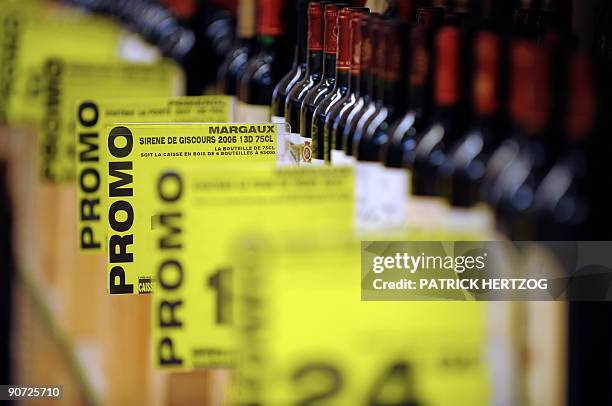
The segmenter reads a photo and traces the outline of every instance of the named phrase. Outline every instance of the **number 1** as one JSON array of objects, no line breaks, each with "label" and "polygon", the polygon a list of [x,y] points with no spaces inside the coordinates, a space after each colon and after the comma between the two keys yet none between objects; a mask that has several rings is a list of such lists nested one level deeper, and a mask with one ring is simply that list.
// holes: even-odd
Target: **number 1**
[{"label": "number 1", "polygon": [[223,325],[232,325],[232,309],[231,305],[232,299],[231,287],[232,269],[223,268],[225,269],[220,269],[208,278],[208,286],[216,291],[216,323]]}]

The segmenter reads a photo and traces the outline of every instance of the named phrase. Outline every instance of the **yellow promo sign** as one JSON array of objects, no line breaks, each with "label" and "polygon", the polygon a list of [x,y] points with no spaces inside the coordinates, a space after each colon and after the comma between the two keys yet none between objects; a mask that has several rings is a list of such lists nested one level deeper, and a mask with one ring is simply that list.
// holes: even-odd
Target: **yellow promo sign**
[{"label": "yellow promo sign", "polygon": [[107,216],[108,268],[108,293],[113,294],[151,293],[150,289],[139,289],[139,283],[151,282],[153,278],[152,256],[154,251],[147,243],[151,238],[151,229],[157,225],[152,206],[155,200],[156,188],[151,179],[151,173],[156,169],[170,167],[181,162],[204,163],[220,168],[232,163],[257,162],[274,166],[276,161],[276,148],[277,126],[272,124],[118,124],[108,129],[107,142],[103,147],[107,173],[106,200],[108,207]]},{"label": "yellow promo sign", "polygon": [[88,99],[77,102],[75,115],[76,125],[76,150],[77,222],[78,248],[81,253],[99,252],[105,249],[106,241],[106,206],[104,202],[107,170],[101,151],[107,143],[107,127],[115,123],[159,123],[202,122],[219,123],[232,122],[232,99],[226,96],[201,96],[197,97],[119,99]]},{"label": "yellow promo sign", "polygon": [[69,182],[75,180],[75,129],[79,120],[75,112],[76,103],[84,98],[109,97],[139,97],[172,96],[179,87],[178,67],[170,63],[162,63],[150,65],[129,63],[107,64],[80,63],[68,62],[63,59],[53,58],[46,61],[43,68],[44,99],[44,112],[40,125],[40,173],[43,180],[58,182]]},{"label": "yellow promo sign", "polygon": [[152,349],[153,365],[163,370],[188,370],[196,368],[215,368],[235,366],[241,354],[236,327],[235,287],[234,267],[238,259],[232,249],[232,241],[239,236],[262,232],[288,238],[297,242],[293,249],[302,250],[298,237],[316,234],[332,240],[352,234],[353,198],[353,174],[351,168],[333,168],[329,167],[305,168],[244,165],[240,167],[212,168],[174,166],[169,164],[153,183],[157,191],[158,214],[154,229],[153,257],[154,287],[152,314]]},{"label": "yellow promo sign", "polygon": [[359,245],[357,241],[331,242],[313,238],[302,238],[297,241],[283,235],[262,233],[258,236],[244,238],[236,244],[233,253],[238,260],[234,268],[238,280],[237,297],[242,347],[245,352],[239,367],[235,399],[242,404],[279,405],[320,403],[338,405],[454,405],[463,406],[486,405],[490,403],[490,387],[485,358],[485,312],[482,304],[451,302],[361,302],[359,292],[360,277],[357,272],[360,267]]},{"label": "yellow promo sign", "polygon": [[0,12],[0,87],[0,123],[6,122],[11,125],[34,125],[42,118],[44,107],[41,101],[44,89],[43,78],[43,63],[50,57],[79,62],[89,62],[110,63],[119,59],[118,49],[120,30],[118,26],[109,19],[84,14],[75,9],[60,6],[53,2],[25,0],[15,1],[8,0],[3,2]]}]

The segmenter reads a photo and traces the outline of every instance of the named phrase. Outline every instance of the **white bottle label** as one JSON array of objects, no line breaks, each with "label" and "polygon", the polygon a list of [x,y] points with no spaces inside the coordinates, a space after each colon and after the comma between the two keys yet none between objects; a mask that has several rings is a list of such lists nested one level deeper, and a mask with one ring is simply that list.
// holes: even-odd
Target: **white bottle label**
[{"label": "white bottle label", "polygon": [[362,162],[358,161],[354,163],[355,169],[356,185],[355,183],[356,213],[355,225],[358,233],[368,233],[384,231],[386,235],[395,233],[404,234],[408,224],[408,205],[410,189],[410,175],[407,170],[399,168],[388,168],[377,162]]},{"label": "white bottle label", "polygon": [[408,223],[408,204],[410,192],[410,172],[403,168],[394,168],[382,167],[379,172],[380,176],[379,182],[377,182],[377,191],[376,203],[380,205],[380,210],[382,217],[381,224],[383,228],[391,230],[404,230]]},{"label": "white bottle label", "polygon": [[270,107],[268,106],[251,105],[237,100],[235,110],[235,122],[240,123],[246,122],[253,123],[261,123],[270,122]]},{"label": "white bottle label", "polygon": [[377,202],[379,192],[378,187],[382,165],[376,162],[364,162],[356,161],[355,166],[355,226],[358,233],[380,230],[383,217],[380,206]]},{"label": "white bottle label", "polygon": [[278,116],[271,116],[271,122],[277,125],[277,163],[282,165],[290,163],[290,158],[288,155],[288,136],[287,132],[285,128],[285,118]]},{"label": "white bottle label", "polygon": [[495,228],[494,215],[491,209],[487,206],[483,204],[472,208],[452,208],[448,210],[444,226],[448,230],[453,233],[466,233],[472,235],[476,235],[483,240],[487,240],[494,237]]},{"label": "white bottle label", "polygon": [[348,156],[341,150],[332,150],[331,153],[331,164],[334,165],[354,165],[355,161],[353,157],[352,156]]},{"label": "white bottle label", "polygon": [[430,232],[435,231],[442,232],[446,221],[445,219],[449,211],[449,206],[445,199],[441,197],[419,196],[411,196],[408,203],[408,209],[409,227]]}]

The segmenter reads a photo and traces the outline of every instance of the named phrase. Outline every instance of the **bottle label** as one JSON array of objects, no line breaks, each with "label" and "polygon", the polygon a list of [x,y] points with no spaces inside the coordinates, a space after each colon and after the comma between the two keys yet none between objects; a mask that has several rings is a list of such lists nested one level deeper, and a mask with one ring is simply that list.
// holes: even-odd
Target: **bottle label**
[{"label": "bottle label", "polygon": [[381,212],[380,195],[378,188],[378,184],[383,167],[379,162],[367,162],[357,161],[355,165],[355,213],[356,217],[355,222],[356,229],[358,233],[380,230],[382,223],[383,216]]},{"label": "bottle label", "polygon": [[270,122],[270,106],[253,105],[245,103],[241,101],[237,101],[235,109],[235,122],[240,123],[261,123]]},{"label": "bottle label", "polygon": [[383,231],[387,233],[403,232],[407,228],[408,218],[408,203],[410,176],[408,171],[404,169],[388,168],[377,162],[363,162],[357,161],[355,165],[356,169],[356,227],[359,232]]},{"label": "bottle label", "polygon": [[417,196],[411,196],[408,205],[409,228],[414,229],[419,232],[425,232],[429,235],[435,236],[445,232],[444,228],[445,220],[450,208],[448,203],[443,197]]},{"label": "bottle label", "polygon": [[405,229],[408,223],[408,202],[410,194],[410,184],[411,180],[409,170],[402,168],[391,168],[383,167],[380,171],[380,181],[378,182],[377,191],[378,196],[377,201],[380,206],[380,210],[382,217],[381,223],[383,228],[391,230],[401,230]]},{"label": "bottle label", "polygon": [[353,157],[351,156],[347,156],[344,152],[343,150],[332,150],[331,153],[331,164],[334,165],[354,165],[355,161]]},{"label": "bottle label", "polygon": [[312,139],[303,137],[298,133],[289,133],[289,141],[287,147],[288,151],[288,155],[292,163],[300,165],[303,164],[311,164],[313,160],[313,156]]},{"label": "bottle label", "polygon": [[[100,151],[107,147],[107,128],[116,122],[163,123],[191,122],[202,121],[216,123],[229,122],[231,118],[231,102],[229,96],[200,96],[196,97],[124,99],[88,99],[78,102],[72,109],[72,122],[76,124],[76,136],[72,135],[76,143],[76,164],[76,195],[78,248],[81,253],[103,251],[106,245],[105,237],[106,231],[104,223],[105,208],[105,186],[107,169],[105,160]],[[185,149],[193,148],[194,144],[184,145]],[[167,145],[168,150],[175,145]]]},{"label": "bottle label", "polygon": [[482,204],[472,208],[454,208],[449,209],[445,218],[444,228],[454,234],[470,233],[466,237],[480,236],[478,238],[485,240],[494,237],[495,230],[494,213],[487,205]]},{"label": "bottle label", "polygon": [[278,125],[277,148],[277,163],[282,164],[286,164],[290,162],[290,158],[288,155],[288,134],[284,127],[285,127],[285,118],[283,117],[273,115],[271,118],[271,122]]}]

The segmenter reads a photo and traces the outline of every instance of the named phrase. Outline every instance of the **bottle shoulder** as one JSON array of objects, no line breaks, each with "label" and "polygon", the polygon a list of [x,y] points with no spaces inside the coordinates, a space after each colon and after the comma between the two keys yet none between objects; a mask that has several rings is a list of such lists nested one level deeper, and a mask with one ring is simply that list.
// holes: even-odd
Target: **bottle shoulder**
[{"label": "bottle shoulder", "polygon": [[308,76],[307,76],[297,83],[290,91],[288,96],[288,100],[299,102],[303,101],[308,94],[313,88],[317,86],[320,81],[320,75],[313,74]]},{"label": "bottle shoulder", "polygon": [[304,76],[304,73],[300,66],[301,65],[295,65],[286,75],[282,77],[275,87],[273,94],[276,95],[282,94],[286,95],[291,88]]},{"label": "bottle shoulder", "polygon": [[327,80],[322,80],[308,92],[304,99],[302,108],[309,107],[311,108],[317,106],[319,102],[323,100],[324,97],[328,94],[330,90],[329,83]]},{"label": "bottle shoulder", "polygon": [[330,108],[329,114],[326,118],[326,122],[332,123],[338,119],[339,119],[346,109],[351,103],[351,95],[347,92],[338,99]]},{"label": "bottle shoulder", "polygon": [[315,115],[328,115],[334,105],[342,96],[339,89],[331,89],[327,94],[319,103],[315,111]]}]

